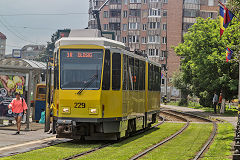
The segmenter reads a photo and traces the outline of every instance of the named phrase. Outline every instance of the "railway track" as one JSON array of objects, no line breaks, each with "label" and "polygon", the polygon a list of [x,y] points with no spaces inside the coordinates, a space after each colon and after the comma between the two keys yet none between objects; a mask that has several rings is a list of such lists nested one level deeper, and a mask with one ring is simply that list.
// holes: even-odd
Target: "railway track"
[{"label": "railway track", "polygon": [[177,119],[179,119],[187,123],[178,131],[174,134],[162,141],[156,144],[142,152],[136,155],[129,160],[134,160],[138,159],[151,151],[160,146],[169,141],[180,134],[189,126],[190,122],[189,120],[181,116],[174,114],[175,113],[163,112],[169,115],[171,115],[175,117],[177,117]]},{"label": "railway track", "polygon": [[193,117],[195,119],[199,119],[203,121],[213,123],[213,129],[211,134],[207,142],[205,143],[201,149],[196,155],[193,159],[193,160],[197,160],[200,159],[204,152],[206,152],[208,148],[212,142],[217,132],[217,126],[216,122],[207,118],[206,118],[196,115],[189,113],[182,112],[174,110],[168,110],[168,111],[179,114],[189,117]]},{"label": "railway track", "polygon": [[[175,117],[174,120],[179,119],[185,119],[187,122],[185,126],[180,130],[171,136],[164,140],[158,143],[142,152],[138,154],[131,158],[131,160],[135,160],[140,158],[142,157],[151,151],[157,148],[165,143],[169,141],[181,133],[187,128],[191,121],[192,122],[208,122],[213,123],[213,129],[211,134],[208,140],[203,146],[199,152],[197,153],[193,159],[193,160],[197,160],[200,159],[204,152],[206,152],[206,151],[208,147],[212,142],[215,136],[217,131],[217,127],[216,122],[213,121],[209,119],[196,115],[188,113],[184,113],[179,111],[171,110],[162,110],[161,113],[162,113],[166,116],[167,115],[173,117]],[[179,118],[180,117],[182,118]]]},{"label": "railway track", "polygon": [[[114,143],[106,143],[108,144],[104,144],[100,146],[90,150],[76,154],[72,156],[62,159],[63,160],[68,160],[75,159],[80,157],[94,152],[104,148],[112,145]],[[124,138],[120,140],[121,141],[126,140],[126,139],[140,134],[148,130],[150,130],[157,127],[165,122],[165,118],[160,116],[158,118],[162,120],[162,121],[151,127],[147,129],[141,130],[133,134],[128,137]],[[116,143],[120,142],[118,141]]]}]

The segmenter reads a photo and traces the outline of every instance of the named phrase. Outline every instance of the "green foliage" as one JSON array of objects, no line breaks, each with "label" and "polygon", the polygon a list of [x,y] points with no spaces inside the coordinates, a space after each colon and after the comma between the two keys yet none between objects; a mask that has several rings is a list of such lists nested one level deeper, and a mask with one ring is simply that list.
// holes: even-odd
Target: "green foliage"
[{"label": "green foliage", "polygon": [[173,84],[176,88],[181,90],[181,99],[179,103],[177,104],[180,106],[187,106],[188,104],[188,100],[187,98],[190,93],[191,93],[191,89],[190,85],[187,84],[185,78],[184,80],[184,76],[183,72],[177,72],[173,74],[172,81]]},{"label": "green foliage", "polygon": [[220,40],[220,35],[219,20],[208,19],[198,18],[197,21],[189,30],[184,36],[184,43],[179,44],[175,49],[177,55],[183,57],[181,61],[182,80],[184,81],[183,83],[187,86],[191,86],[191,92],[195,95],[200,98],[200,104],[204,106],[211,106],[211,102],[213,94],[216,90],[219,93],[221,90],[223,92],[223,96],[228,100],[233,98],[237,94],[238,78],[238,63],[233,60],[226,62],[226,45],[233,50],[235,60],[237,57],[237,53],[239,53],[240,35],[240,31],[239,27],[240,23],[234,19],[231,24],[223,34],[222,38]]}]

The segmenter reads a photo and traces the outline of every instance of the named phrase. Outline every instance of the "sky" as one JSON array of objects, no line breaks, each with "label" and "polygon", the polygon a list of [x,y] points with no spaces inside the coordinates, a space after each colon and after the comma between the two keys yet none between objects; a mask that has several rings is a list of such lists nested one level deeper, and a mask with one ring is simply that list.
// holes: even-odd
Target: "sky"
[{"label": "sky", "polygon": [[46,45],[49,40],[51,39],[51,35],[59,29],[63,29],[67,28],[74,29],[82,29],[87,27],[88,21],[88,10],[89,0],[0,0],[0,32],[6,35],[7,39],[6,50],[6,54],[11,54],[13,49],[21,49],[24,45],[33,44]]}]

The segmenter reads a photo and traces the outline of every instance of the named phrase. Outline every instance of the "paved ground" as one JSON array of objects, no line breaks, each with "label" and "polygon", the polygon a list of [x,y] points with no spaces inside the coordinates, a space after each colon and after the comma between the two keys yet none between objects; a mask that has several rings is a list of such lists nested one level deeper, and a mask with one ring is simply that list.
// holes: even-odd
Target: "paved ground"
[{"label": "paved ground", "polygon": [[[15,132],[16,134],[16,126],[0,127],[0,157],[7,155],[10,155],[19,152],[27,151],[29,148],[40,147],[44,145],[46,145],[46,141],[47,140],[50,141],[56,141],[55,135],[45,133],[42,125],[34,123],[32,123],[29,128],[33,130],[31,131],[22,131],[21,130],[20,135],[14,135]],[[31,143],[31,144],[27,146],[32,146],[30,147],[25,147],[26,145],[24,144],[28,144]],[[23,126],[22,129],[24,130],[25,126]],[[47,139],[45,140],[42,139]]]},{"label": "paved ground", "polygon": [[233,124],[235,127],[237,123],[237,117],[224,116],[220,114],[215,114],[204,111],[200,109],[195,109],[186,107],[182,107],[169,105],[162,105],[164,104],[160,105],[163,107],[161,108],[172,109],[177,110],[185,112],[188,112],[193,114],[197,114],[203,116],[208,116],[206,117],[212,116],[210,117],[221,119]]}]

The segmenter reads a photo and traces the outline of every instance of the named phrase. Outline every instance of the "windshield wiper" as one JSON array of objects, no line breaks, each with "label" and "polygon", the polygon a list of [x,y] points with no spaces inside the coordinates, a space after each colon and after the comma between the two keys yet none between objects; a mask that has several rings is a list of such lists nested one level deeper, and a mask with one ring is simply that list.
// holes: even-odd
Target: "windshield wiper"
[{"label": "windshield wiper", "polygon": [[97,80],[98,76],[98,74],[94,74],[96,75],[93,75],[90,79],[85,85],[83,88],[79,90],[77,94],[79,95],[87,88],[96,80]]}]

